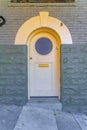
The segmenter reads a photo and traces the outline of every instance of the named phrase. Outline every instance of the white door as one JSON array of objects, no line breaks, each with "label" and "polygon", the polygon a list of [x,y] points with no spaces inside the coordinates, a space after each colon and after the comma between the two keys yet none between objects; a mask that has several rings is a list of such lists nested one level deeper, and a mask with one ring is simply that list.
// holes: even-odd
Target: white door
[{"label": "white door", "polygon": [[58,87],[56,81],[57,78],[56,77],[57,74],[55,73],[57,72],[56,69],[56,45],[55,41],[56,41],[54,37],[52,35],[45,33],[39,33],[41,34],[36,34],[30,41],[30,55],[29,53],[30,57],[30,77],[29,75],[30,81],[29,79],[30,83],[30,96],[39,96],[37,97],[44,96],[58,96]]}]

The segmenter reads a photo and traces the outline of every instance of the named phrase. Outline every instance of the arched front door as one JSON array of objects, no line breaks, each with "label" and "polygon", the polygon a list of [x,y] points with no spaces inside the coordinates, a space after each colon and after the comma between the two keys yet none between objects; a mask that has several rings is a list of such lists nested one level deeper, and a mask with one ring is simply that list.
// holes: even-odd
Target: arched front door
[{"label": "arched front door", "polygon": [[[27,45],[28,47],[28,98],[30,98],[30,96],[59,96],[60,99],[60,43],[63,44],[72,44],[72,39],[71,34],[67,26],[61,21],[60,20],[53,17],[49,16],[49,12],[40,12],[38,16],[33,17],[26,21],[25,22],[18,30],[15,40],[15,44],[20,45]],[[36,30],[40,29],[39,32],[35,31]],[[43,49],[46,47],[46,50]],[[47,43],[44,44],[44,41],[45,42]],[[42,45],[43,42],[44,45]]]},{"label": "arched front door", "polygon": [[30,83],[30,96],[36,97],[45,96],[59,96],[59,93],[58,93],[60,86],[60,43],[56,43],[58,42],[55,37],[51,34],[43,31],[43,32],[36,33],[28,42],[29,42],[29,79],[28,79]]}]

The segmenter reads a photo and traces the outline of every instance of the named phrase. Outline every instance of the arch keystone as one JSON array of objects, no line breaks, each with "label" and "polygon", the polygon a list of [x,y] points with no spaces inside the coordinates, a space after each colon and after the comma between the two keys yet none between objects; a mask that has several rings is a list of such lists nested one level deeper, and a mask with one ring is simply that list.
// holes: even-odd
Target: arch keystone
[{"label": "arch keystone", "polygon": [[49,12],[41,12],[39,13],[40,17],[40,22],[41,26],[47,26],[48,16],[49,18]]}]

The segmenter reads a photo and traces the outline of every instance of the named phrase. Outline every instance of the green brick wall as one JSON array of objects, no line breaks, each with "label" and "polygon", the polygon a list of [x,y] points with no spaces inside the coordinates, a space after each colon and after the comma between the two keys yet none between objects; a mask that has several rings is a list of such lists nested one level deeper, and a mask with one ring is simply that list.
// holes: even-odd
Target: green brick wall
[{"label": "green brick wall", "polygon": [[10,45],[0,45],[0,103],[9,104],[15,104],[22,105],[26,103],[28,98],[26,97],[28,97],[28,93],[27,88],[28,90],[27,83],[27,50],[26,46]]},{"label": "green brick wall", "polygon": [[61,60],[61,99],[63,104],[63,108],[64,110],[72,112],[72,111],[76,112],[80,112],[87,113],[87,44],[82,44],[84,45],[78,44],[80,45],[62,45],[61,50],[61,57],[62,55]]},{"label": "green brick wall", "polygon": [[[63,110],[71,112],[80,112],[87,113],[87,45],[85,44],[73,44],[71,45],[62,45],[61,48],[61,99],[63,106]],[[23,105],[28,101],[28,91],[27,66],[27,46],[21,45],[0,45],[0,103],[6,104],[10,104]]]}]

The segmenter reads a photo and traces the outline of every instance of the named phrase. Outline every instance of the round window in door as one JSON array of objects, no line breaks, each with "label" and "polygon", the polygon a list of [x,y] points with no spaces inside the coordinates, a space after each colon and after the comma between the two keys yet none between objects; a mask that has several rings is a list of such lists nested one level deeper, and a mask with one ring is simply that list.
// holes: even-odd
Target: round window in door
[{"label": "round window in door", "polygon": [[50,53],[53,47],[51,40],[50,40],[47,38],[43,38],[45,37],[38,39],[35,44],[35,48],[38,53],[42,55],[46,55]]}]

